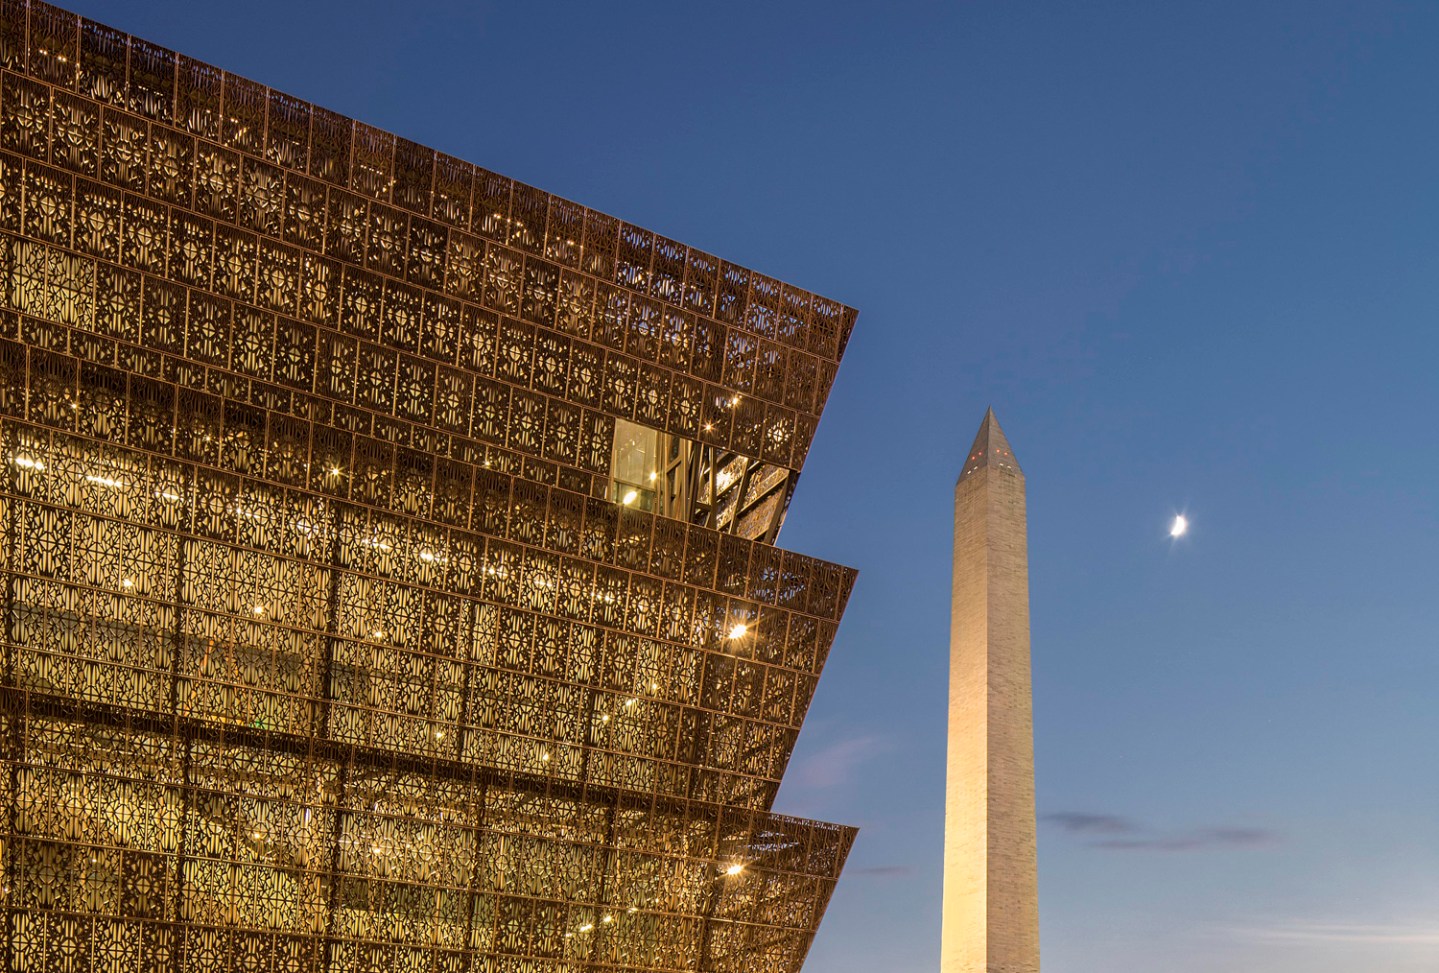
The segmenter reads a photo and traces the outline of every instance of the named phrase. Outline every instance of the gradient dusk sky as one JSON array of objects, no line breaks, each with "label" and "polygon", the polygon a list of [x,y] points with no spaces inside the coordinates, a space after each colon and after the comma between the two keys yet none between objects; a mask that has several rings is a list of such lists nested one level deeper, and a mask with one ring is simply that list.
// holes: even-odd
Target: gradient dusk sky
[{"label": "gradient dusk sky", "polygon": [[[951,488],[986,406],[993,404],[1028,478],[1042,939],[1045,973],[1426,973],[1439,971],[1439,174],[1439,3],[1378,0],[1235,3],[457,2],[350,0],[70,0],[70,9],[860,308],[860,320],[781,539],[783,546],[859,567],[862,573],[776,808],[863,827],[806,967],[814,973],[933,973],[939,956]],[[1179,511],[1192,530],[1175,543],[1165,533]]]}]

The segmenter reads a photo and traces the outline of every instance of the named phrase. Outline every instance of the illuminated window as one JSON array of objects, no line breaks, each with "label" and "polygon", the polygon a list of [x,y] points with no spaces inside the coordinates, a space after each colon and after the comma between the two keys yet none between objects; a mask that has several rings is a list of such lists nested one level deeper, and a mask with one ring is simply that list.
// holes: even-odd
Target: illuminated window
[{"label": "illuminated window", "polygon": [[788,472],[783,467],[762,463],[738,453],[624,420],[615,420],[608,496],[612,503],[708,526],[750,538],[773,537],[782,518],[788,491]]},{"label": "illuminated window", "polygon": [[648,511],[656,509],[660,469],[662,461],[659,451],[660,434],[655,430],[624,420],[616,420],[611,470],[611,499],[622,505]]}]

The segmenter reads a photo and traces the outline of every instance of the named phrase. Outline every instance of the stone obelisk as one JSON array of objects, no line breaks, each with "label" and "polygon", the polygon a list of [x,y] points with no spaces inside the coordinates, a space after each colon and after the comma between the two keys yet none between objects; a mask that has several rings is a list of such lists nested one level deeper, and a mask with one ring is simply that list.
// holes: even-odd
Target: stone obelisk
[{"label": "stone obelisk", "polygon": [[944,885],[941,973],[1039,973],[1039,950],[1025,482],[1015,456],[991,409],[987,412],[956,484],[955,497]]}]

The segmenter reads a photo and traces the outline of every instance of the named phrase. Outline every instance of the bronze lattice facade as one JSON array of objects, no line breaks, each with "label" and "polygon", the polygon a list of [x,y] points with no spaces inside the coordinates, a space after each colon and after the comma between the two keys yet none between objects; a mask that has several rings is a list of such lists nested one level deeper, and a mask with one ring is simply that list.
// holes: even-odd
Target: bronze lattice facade
[{"label": "bronze lattice facade", "polygon": [[618,970],[777,973],[799,969],[853,837],[853,830],[769,813],[854,578],[851,570],[778,549],[775,538],[855,315],[837,304],[44,4],[0,0],[0,521],[3,525],[3,680],[0,684],[0,832],[4,970],[523,973]]}]

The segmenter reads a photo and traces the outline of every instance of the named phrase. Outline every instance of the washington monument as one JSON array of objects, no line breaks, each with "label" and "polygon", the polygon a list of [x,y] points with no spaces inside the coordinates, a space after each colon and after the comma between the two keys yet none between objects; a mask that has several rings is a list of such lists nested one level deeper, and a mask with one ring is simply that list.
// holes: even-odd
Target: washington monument
[{"label": "washington monument", "polygon": [[986,413],[955,487],[955,496],[944,884],[941,973],[1039,973],[1039,952],[1025,482],[1015,456],[991,409]]}]

